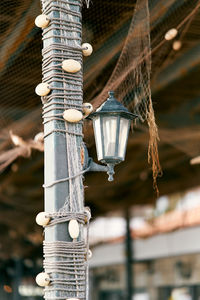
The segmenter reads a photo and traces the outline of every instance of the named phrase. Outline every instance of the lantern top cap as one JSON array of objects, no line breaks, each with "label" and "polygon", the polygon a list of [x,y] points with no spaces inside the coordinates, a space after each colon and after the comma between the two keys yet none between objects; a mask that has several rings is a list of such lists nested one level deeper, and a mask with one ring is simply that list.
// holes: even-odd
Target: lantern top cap
[{"label": "lantern top cap", "polygon": [[108,92],[109,96],[107,99],[95,112],[90,115],[91,118],[100,114],[114,114],[123,116],[129,119],[133,119],[137,118],[137,115],[130,113],[126,107],[123,104],[116,100],[116,99],[114,96],[114,91],[110,91]]},{"label": "lantern top cap", "polygon": [[114,91],[110,91],[108,92],[109,98],[108,96],[107,100],[112,100],[110,99],[114,98]]}]

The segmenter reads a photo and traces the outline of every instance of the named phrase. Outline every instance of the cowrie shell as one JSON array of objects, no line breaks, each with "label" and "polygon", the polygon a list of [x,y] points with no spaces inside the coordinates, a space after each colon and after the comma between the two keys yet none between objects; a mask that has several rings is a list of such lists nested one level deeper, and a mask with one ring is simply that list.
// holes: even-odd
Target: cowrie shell
[{"label": "cowrie shell", "polygon": [[[92,48],[91,44],[87,43],[83,43],[82,46],[83,49],[82,50],[84,56],[90,56],[91,55],[93,51],[93,46]],[[87,49],[84,49],[85,48]]]},{"label": "cowrie shell", "polygon": [[49,94],[50,90],[49,84],[47,83],[41,83],[37,85],[35,89],[36,94],[40,96],[45,96]]},{"label": "cowrie shell", "polygon": [[35,25],[40,28],[46,28],[49,24],[50,20],[47,15],[43,14],[39,15],[38,15],[35,20]]},{"label": "cowrie shell", "polygon": [[49,223],[50,219],[50,218],[46,216],[48,214],[45,212],[41,212],[37,214],[36,219],[36,223],[41,226],[45,226]]},{"label": "cowrie shell", "polygon": [[76,221],[78,220],[73,219],[69,221],[68,230],[71,238],[73,239],[77,239],[79,235],[80,231],[78,222]]},{"label": "cowrie shell", "polygon": [[63,70],[65,70],[67,72],[71,73],[75,73],[79,71],[80,71],[81,67],[81,66],[80,62],[77,61],[73,59],[67,59],[62,62],[62,66]]},{"label": "cowrie shell", "polygon": [[63,114],[63,118],[68,122],[75,123],[80,121],[81,119],[82,121],[83,116],[81,112],[75,109],[67,109],[69,110],[65,110]]},{"label": "cowrie shell", "polygon": [[44,272],[39,273],[36,277],[36,282],[39,286],[43,287],[48,286],[50,282],[50,278],[48,274]]}]

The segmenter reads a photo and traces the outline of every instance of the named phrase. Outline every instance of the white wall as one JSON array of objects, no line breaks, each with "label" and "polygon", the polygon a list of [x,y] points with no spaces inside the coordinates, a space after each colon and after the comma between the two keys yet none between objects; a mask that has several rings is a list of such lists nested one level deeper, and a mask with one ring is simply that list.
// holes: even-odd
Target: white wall
[{"label": "white wall", "polygon": [[[169,233],[157,235],[147,239],[135,240],[133,243],[134,254],[134,258],[136,261],[145,260],[149,260],[167,257],[169,257],[187,254],[200,253],[200,227],[193,227]],[[96,267],[124,263],[125,259],[125,245],[122,243],[115,244],[105,244],[94,247],[93,252],[93,256],[90,262],[91,269]]]}]

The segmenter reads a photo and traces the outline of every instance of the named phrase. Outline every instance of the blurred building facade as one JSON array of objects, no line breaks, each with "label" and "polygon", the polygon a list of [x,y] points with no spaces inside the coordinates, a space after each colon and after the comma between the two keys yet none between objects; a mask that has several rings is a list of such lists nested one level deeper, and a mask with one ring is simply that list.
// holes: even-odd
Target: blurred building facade
[{"label": "blurred building facade", "polygon": [[[196,226],[153,236],[145,239],[137,239],[133,241],[133,261],[132,265],[133,273],[133,300],[200,300],[200,242],[199,238],[200,232],[200,227]],[[92,277],[91,288],[91,299],[96,300],[111,300],[126,299],[126,276],[125,265],[126,257],[125,246],[123,240],[118,242],[110,242],[95,246],[93,250],[93,257],[91,261],[91,273]]]}]

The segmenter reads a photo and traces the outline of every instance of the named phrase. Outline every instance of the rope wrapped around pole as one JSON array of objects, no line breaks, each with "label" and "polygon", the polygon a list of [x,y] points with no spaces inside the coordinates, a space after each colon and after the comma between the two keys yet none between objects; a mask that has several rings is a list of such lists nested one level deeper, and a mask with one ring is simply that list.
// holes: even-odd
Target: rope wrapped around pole
[{"label": "rope wrapped around pole", "polygon": [[[48,25],[44,27],[42,37],[43,41],[42,60],[42,85],[39,90],[46,88],[42,92],[44,135],[45,159],[45,182],[43,186],[45,191],[45,213],[50,222],[44,228],[45,235],[44,246],[44,274],[47,274],[48,282],[43,281],[44,291],[44,298],[47,300],[88,299],[88,260],[89,246],[88,242],[89,230],[90,210],[84,207],[84,196],[83,177],[84,171],[81,156],[83,145],[83,135],[82,131],[83,121],[72,122],[64,120],[64,112],[67,110],[76,110],[81,116],[83,108],[83,93],[82,86],[83,82],[82,61],[82,49],[81,45],[82,35],[81,12],[82,0],[41,0],[42,4],[42,14],[46,16],[49,21]],[[68,71],[62,62],[69,62],[81,68],[76,70]],[[90,1],[86,1],[87,6]]]}]

